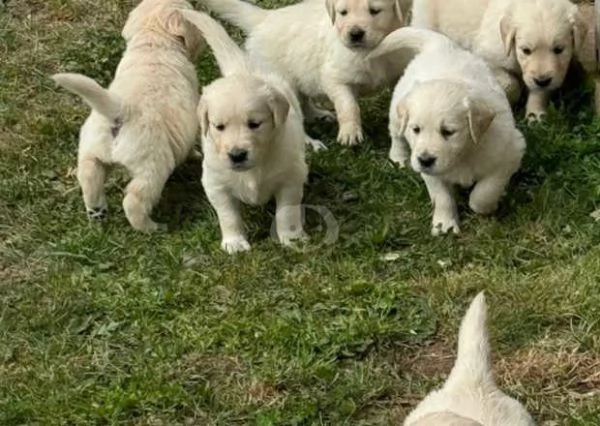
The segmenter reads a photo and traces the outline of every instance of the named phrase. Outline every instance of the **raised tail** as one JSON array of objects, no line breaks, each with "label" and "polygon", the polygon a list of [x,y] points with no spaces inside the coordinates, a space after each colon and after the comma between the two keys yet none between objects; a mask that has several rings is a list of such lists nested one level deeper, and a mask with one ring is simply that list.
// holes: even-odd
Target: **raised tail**
[{"label": "raised tail", "polygon": [[394,53],[400,50],[406,50],[415,55],[427,49],[445,45],[450,46],[454,46],[452,40],[440,33],[427,29],[408,27],[404,27],[394,31],[387,35],[381,43],[372,51],[367,56],[368,60]]},{"label": "raised tail", "polygon": [[201,3],[225,20],[237,26],[247,33],[251,32],[254,28],[264,20],[270,12],[253,4],[255,1],[229,0],[202,0]]},{"label": "raised tail", "polygon": [[84,75],[71,73],[56,74],[51,77],[57,84],[70,91],[78,95],[93,109],[111,121],[121,118],[124,111],[124,106],[120,98],[101,86],[94,80]]},{"label": "raised tail", "polygon": [[233,41],[224,28],[224,27],[205,13],[194,11],[179,9],[184,17],[197,27],[212,50],[223,76],[230,75],[243,69],[249,69],[251,66],[249,59],[244,51]]},{"label": "raised tail", "polygon": [[495,386],[490,361],[490,351],[487,327],[487,308],[484,293],[480,292],[472,302],[462,321],[458,339],[458,352],[455,364],[446,383],[445,388],[459,387],[464,388],[483,388],[488,390]]}]

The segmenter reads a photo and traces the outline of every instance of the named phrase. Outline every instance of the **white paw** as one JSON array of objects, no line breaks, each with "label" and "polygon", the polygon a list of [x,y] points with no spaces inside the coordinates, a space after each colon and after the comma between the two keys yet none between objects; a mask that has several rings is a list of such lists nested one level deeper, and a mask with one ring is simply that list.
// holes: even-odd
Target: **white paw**
[{"label": "white paw", "polygon": [[311,146],[312,150],[316,152],[323,150],[327,150],[328,149],[326,145],[321,141],[317,139],[314,139],[308,136],[306,136],[306,144]]},{"label": "white paw", "polygon": [[469,206],[471,210],[478,214],[483,215],[489,215],[493,213],[497,210],[498,206],[498,202],[482,202],[475,200],[471,198],[469,202]]},{"label": "white paw", "polygon": [[305,241],[308,239],[308,235],[304,232],[302,228],[299,229],[301,230],[292,232],[292,231],[278,233],[278,237],[279,241],[282,245],[287,247],[294,246],[295,243]]},{"label": "white paw", "polygon": [[339,131],[338,135],[337,140],[340,144],[350,146],[356,145],[362,142],[364,138],[363,137],[362,129],[360,125],[355,123],[345,123],[341,125]]},{"label": "white paw", "polygon": [[222,239],[221,248],[225,251],[230,254],[234,254],[236,253],[250,250],[250,245],[244,236],[239,235]]},{"label": "white paw", "polygon": [[405,153],[401,153],[393,151],[390,151],[389,155],[389,159],[400,168],[405,168],[409,158]]},{"label": "white paw", "polygon": [[526,119],[528,123],[529,124],[533,124],[538,123],[544,120],[546,115],[545,111],[541,110],[539,111],[527,111],[526,114]]},{"label": "white paw", "polygon": [[455,234],[459,234],[460,230],[458,221],[456,217],[450,214],[445,214],[443,215],[435,215],[432,223],[432,227],[431,234],[434,236],[438,236],[446,234],[451,231]]},{"label": "white paw", "polygon": [[311,122],[318,121],[328,122],[332,122],[336,121],[336,117],[335,113],[326,109],[320,108],[313,105],[311,109],[307,116],[307,121]]}]

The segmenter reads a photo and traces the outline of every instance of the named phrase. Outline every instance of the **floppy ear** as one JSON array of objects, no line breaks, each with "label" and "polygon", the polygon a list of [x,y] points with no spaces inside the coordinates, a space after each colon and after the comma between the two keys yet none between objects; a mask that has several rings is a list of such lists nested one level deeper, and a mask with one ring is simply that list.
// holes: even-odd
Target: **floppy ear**
[{"label": "floppy ear", "polygon": [[268,104],[272,112],[274,124],[276,128],[284,124],[287,119],[288,113],[289,113],[290,105],[286,98],[278,91],[274,89],[271,89],[271,93],[269,97]]},{"label": "floppy ear", "polygon": [[335,4],[335,0],[326,0],[326,4],[327,10],[333,25],[335,23],[336,15]]},{"label": "floppy ear", "polygon": [[477,98],[472,98],[466,97],[463,102],[467,109],[468,123],[471,137],[474,143],[477,144],[488,129],[494,119],[496,114],[483,99]]},{"label": "floppy ear", "polygon": [[403,136],[406,130],[407,124],[408,124],[409,114],[407,103],[405,99],[403,99],[397,104],[396,111],[398,119],[398,126],[396,130],[400,136]]},{"label": "floppy ear", "polygon": [[580,52],[586,37],[589,29],[588,24],[585,20],[583,14],[579,10],[578,6],[574,6],[570,15],[569,20],[572,25],[573,29],[572,33],[573,35],[573,41],[574,49],[576,53]]},{"label": "floppy ear", "polygon": [[170,34],[181,40],[184,46],[192,58],[196,56],[203,40],[198,29],[184,18],[182,14],[177,10],[170,10],[166,12],[163,23],[165,30]]},{"label": "floppy ear", "polygon": [[500,21],[500,32],[506,56],[510,56],[511,52],[515,49],[515,45],[516,31],[512,23],[512,18],[510,14],[506,14]]},{"label": "floppy ear", "polygon": [[201,132],[203,139],[208,137],[209,128],[208,109],[207,103],[203,95],[200,99],[197,109],[197,114],[199,121]]},{"label": "floppy ear", "polygon": [[403,12],[402,8],[402,4],[401,4],[403,0],[395,0],[395,3],[394,8],[397,18],[401,25],[405,25],[405,15]]}]

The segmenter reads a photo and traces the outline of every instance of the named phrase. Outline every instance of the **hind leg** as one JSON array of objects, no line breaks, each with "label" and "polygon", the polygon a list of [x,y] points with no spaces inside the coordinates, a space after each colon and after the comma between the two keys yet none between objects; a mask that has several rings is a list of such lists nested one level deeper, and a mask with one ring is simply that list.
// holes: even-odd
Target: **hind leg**
[{"label": "hind leg", "polygon": [[134,174],[133,178],[126,188],[126,194],[123,201],[123,207],[127,218],[132,227],[138,231],[147,232],[154,232],[166,228],[166,225],[155,223],[150,216],[153,208],[159,201],[162,191],[171,171],[156,171],[150,172],[146,170],[141,174]]},{"label": "hind leg", "polygon": [[104,189],[104,182],[106,173],[104,164],[97,158],[91,154],[80,156],[77,169],[77,178],[81,188],[86,209],[89,218],[93,220],[97,220],[105,218],[107,211],[107,204]]},{"label": "hind leg", "polygon": [[301,103],[305,120],[309,123],[317,121],[322,121],[333,122],[337,119],[335,113],[329,110],[317,106],[314,100],[302,94],[301,99]]}]

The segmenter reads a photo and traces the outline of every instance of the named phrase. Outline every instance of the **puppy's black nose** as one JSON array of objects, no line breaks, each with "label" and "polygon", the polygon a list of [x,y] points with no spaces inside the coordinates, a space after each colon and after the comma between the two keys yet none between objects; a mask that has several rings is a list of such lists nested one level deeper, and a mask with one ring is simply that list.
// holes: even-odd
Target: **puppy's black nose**
[{"label": "puppy's black nose", "polygon": [[353,27],[350,31],[349,33],[350,39],[353,43],[358,43],[362,41],[363,41],[365,34],[366,34],[364,30],[358,27]]},{"label": "puppy's black nose", "polygon": [[544,78],[534,78],[534,82],[537,83],[535,84],[541,88],[543,88],[548,87],[551,83],[552,82],[552,78],[550,77],[546,77]]},{"label": "puppy's black nose", "polygon": [[230,158],[231,162],[235,164],[239,164],[245,162],[247,159],[248,155],[248,151],[243,149],[234,149],[228,152],[228,157]]},{"label": "puppy's black nose", "polygon": [[421,166],[425,168],[429,168],[433,166],[434,165],[436,161],[436,157],[432,156],[428,154],[424,154],[420,156],[419,155],[418,160]]}]

